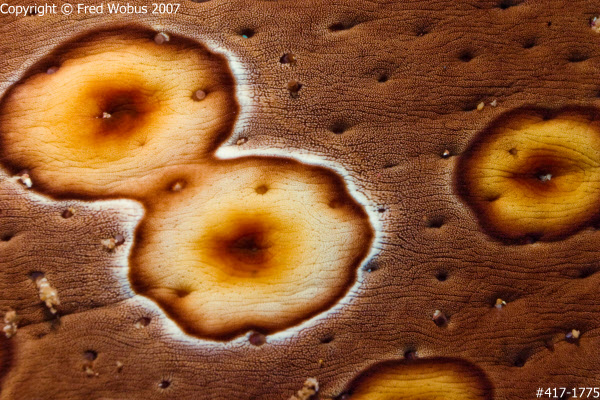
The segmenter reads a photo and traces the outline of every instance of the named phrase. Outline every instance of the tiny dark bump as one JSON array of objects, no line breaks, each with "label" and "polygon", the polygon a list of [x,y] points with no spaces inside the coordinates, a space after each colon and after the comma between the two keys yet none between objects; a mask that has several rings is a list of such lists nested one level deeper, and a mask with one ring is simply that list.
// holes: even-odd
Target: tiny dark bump
[{"label": "tiny dark bump", "polygon": [[409,349],[404,352],[404,358],[407,360],[414,360],[418,358],[417,352],[413,349]]},{"label": "tiny dark bump", "polygon": [[322,338],[321,338],[320,342],[323,344],[327,344],[332,342],[334,340],[334,336],[332,335],[327,335]]},{"label": "tiny dark bump", "polygon": [[13,235],[11,234],[5,234],[0,237],[0,239],[1,241],[6,242],[10,241],[13,237]]},{"label": "tiny dark bump", "polygon": [[463,107],[462,110],[466,112],[471,112],[477,109],[478,102],[468,102],[470,103],[466,103]]},{"label": "tiny dark bump", "polygon": [[514,360],[513,365],[516,367],[523,367],[525,364],[526,360],[524,357],[520,356],[519,356]]},{"label": "tiny dark bump", "polygon": [[524,41],[523,46],[524,49],[530,49],[534,47],[537,43],[537,39],[532,37]]},{"label": "tiny dark bump", "polygon": [[444,221],[445,222],[443,217],[432,217],[427,220],[427,227],[430,228],[440,228],[444,225]]},{"label": "tiny dark bump", "polygon": [[428,26],[424,25],[417,27],[415,31],[415,35],[418,37],[420,37],[424,36],[430,32],[430,28]]},{"label": "tiny dark bump", "polygon": [[149,317],[142,317],[137,320],[136,325],[141,327],[145,327],[149,325],[151,321],[151,318]]},{"label": "tiny dark bump", "polygon": [[30,279],[34,281],[35,281],[40,278],[42,278],[44,277],[44,273],[40,271],[32,271],[29,275]]},{"label": "tiny dark bump", "polygon": [[158,388],[165,389],[169,387],[171,383],[170,380],[165,380],[167,379],[163,380],[158,384]]},{"label": "tiny dark bump", "polygon": [[587,60],[590,58],[587,55],[579,52],[573,52],[567,58],[569,62],[574,63],[582,62]]},{"label": "tiny dark bump", "polygon": [[445,271],[440,271],[436,273],[436,279],[441,282],[442,282],[446,281],[448,277],[448,273]]},{"label": "tiny dark bump", "polygon": [[377,261],[373,260],[371,260],[365,265],[364,270],[368,272],[372,272],[377,271],[380,267],[379,263]]},{"label": "tiny dark bump", "polygon": [[240,36],[241,36],[246,39],[253,37],[255,34],[254,30],[249,28],[245,28],[247,29],[242,29],[240,32]]},{"label": "tiny dark bump", "polygon": [[520,368],[524,366],[531,355],[531,350],[529,349],[524,349],[516,355],[512,362],[513,366],[518,367]]},{"label": "tiny dark bump", "polygon": [[442,312],[438,310],[435,311],[437,312],[434,312],[432,320],[439,327],[443,327],[447,325],[448,321],[448,317]]},{"label": "tiny dark bump", "polygon": [[383,213],[387,210],[384,208],[378,208],[377,212],[378,211],[379,213]]},{"label": "tiny dark bump", "polygon": [[339,22],[331,25],[330,25],[328,29],[332,32],[336,32],[350,29],[351,28],[355,25],[353,24],[346,24]]},{"label": "tiny dark bump", "polygon": [[290,80],[287,85],[287,89],[290,93],[291,97],[295,98],[298,97],[298,93],[303,86],[303,84],[295,80]]},{"label": "tiny dark bump", "polygon": [[279,61],[280,61],[281,64],[295,64],[296,60],[296,58],[294,54],[292,53],[286,53],[281,56]]},{"label": "tiny dark bump", "polygon": [[125,239],[123,235],[122,234],[118,234],[114,237],[115,241],[115,245],[118,246],[119,246],[125,243]]},{"label": "tiny dark bump", "polygon": [[565,340],[569,343],[573,344],[577,344],[579,341],[579,337],[573,336],[575,335],[571,332],[567,332],[569,333],[565,334]]},{"label": "tiny dark bump", "polygon": [[466,63],[471,61],[474,57],[472,53],[469,51],[463,51],[459,56],[459,58],[461,61]]},{"label": "tiny dark bump", "polygon": [[254,346],[261,346],[266,343],[266,338],[264,334],[258,332],[254,332],[249,335],[248,339],[250,344]]},{"label": "tiny dark bump", "polygon": [[596,273],[597,271],[597,269],[590,267],[586,267],[588,268],[584,268],[579,271],[578,278],[583,279],[584,279]]},{"label": "tiny dark bump", "polygon": [[387,82],[389,78],[388,77],[386,74],[383,74],[378,77],[378,82],[382,83]]},{"label": "tiny dark bump", "polygon": [[95,361],[98,355],[96,351],[92,350],[86,350],[83,355],[85,359],[89,361]]},{"label": "tiny dark bump", "polygon": [[62,218],[66,219],[71,218],[74,214],[71,209],[65,209],[61,214]]},{"label": "tiny dark bump", "polygon": [[348,128],[346,124],[342,122],[338,122],[334,123],[331,129],[331,130],[333,133],[338,135],[344,133]]},{"label": "tiny dark bump", "polygon": [[507,9],[515,5],[516,5],[513,0],[502,0],[498,5],[499,8],[503,10]]}]

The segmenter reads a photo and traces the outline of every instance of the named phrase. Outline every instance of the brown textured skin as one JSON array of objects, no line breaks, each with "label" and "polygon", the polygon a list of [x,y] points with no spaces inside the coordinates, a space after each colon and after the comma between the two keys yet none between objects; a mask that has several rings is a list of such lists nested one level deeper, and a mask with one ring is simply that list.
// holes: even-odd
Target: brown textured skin
[{"label": "brown textured skin", "polygon": [[[32,324],[22,327],[12,340],[0,340],[2,388],[0,399],[104,398],[285,399],[297,391],[308,376],[320,380],[320,398],[335,397],[363,370],[383,360],[401,359],[406,351],[415,350],[420,357],[455,357],[477,365],[489,378],[495,399],[531,399],[538,387],[598,386],[600,331],[598,232],[589,228],[557,242],[510,246],[491,239],[479,226],[474,214],[458,198],[451,184],[456,157],[500,113],[522,107],[598,106],[600,37],[588,27],[589,18],[599,12],[600,3],[587,1],[534,1],[440,0],[379,3],[367,1],[212,1],[200,3],[184,2],[178,16],[88,16],[29,18],[2,17],[0,87],[4,92],[31,63],[71,36],[109,24],[133,21],[200,39],[207,37],[225,42],[253,72],[249,82],[260,105],[244,133],[247,149],[267,147],[314,152],[344,165],[370,200],[381,206],[385,234],[376,270],[365,276],[358,295],[341,312],[326,316],[284,343],[217,347],[183,343],[163,331],[158,310],[113,296],[93,295],[116,291],[106,270],[95,268],[93,288],[80,283],[90,256],[60,254],[63,263],[53,266],[42,252],[24,259],[47,265],[47,277],[57,276],[61,267],[78,273],[68,274],[73,283],[54,281],[69,291],[61,297],[93,302],[93,309],[74,308],[61,318],[60,329],[50,330],[51,322],[41,322],[42,310],[30,288],[25,292],[30,266],[9,257],[15,271],[11,277],[1,265],[2,299],[30,301]],[[5,197],[14,218],[2,218],[2,228],[17,221],[22,236],[44,227],[43,241],[58,243],[49,224],[30,225],[31,211],[19,205],[30,198]],[[80,233],[83,238],[119,215],[107,210]],[[98,351],[93,367],[100,375],[90,378],[82,370],[84,350]],[[439,329],[430,319],[437,308],[449,316],[449,325]],[[564,333],[577,328],[582,334],[578,345],[564,342]],[[298,58],[294,66],[279,64],[279,58],[288,51]],[[303,84],[296,97],[291,97],[286,84],[294,79]],[[498,107],[474,111],[476,104],[498,99]],[[153,317],[144,330],[133,327],[141,316]],[[501,311],[492,306],[498,296],[509,303]],[[247,41],[239,35],[246,28],[256,32]],[[165,390],[158,386],[163,378],[172,382]],[[435,279],[439,272],[448,273],[445,282]],[[450,159],[439,157],[446,148],[452,153]],[[116,360],[124,364],[121,374],[116,373]],[[333,24],[350,29],[330,31]],[[13,190],[2,181],[3,190]]]},{"label": "brown textured skin", "polygon": [[[0,203],[1,217],[0,234],[2,238],[0,245],[0,294],[0,308],[3,312],[10,307],[18,311],[21,326],[37,323],[48,319],[50,315],[39,301],[36,287],[29,275],[34,272],[42,272],[59,293],[61,314],[75,313],[129,298],[133,295],[132,290],[120,284],[117,279],[109,274],[98,274],[99,270],[113,271],[121,269],[127,275],[127,265],[116,258],[128,253],[133,236],[123,224],[129,223],[133,227],[144,212],[141,206],[133,201],[108,201],[102,206],[96,205],[90,208],[89,203],[78,201],[49,202],[40,196],[27,191],[22,185],[11,181],[4,173],[0,173]],[[113,237],[118,234],[124,234],[127,245],[119,248],[113,253],[108,253],[101,243],[102,239]],[[62,218],[62,212],[69,208],[75,210],[71,218]],[[88,295],[82,296],[85,291]]]}]

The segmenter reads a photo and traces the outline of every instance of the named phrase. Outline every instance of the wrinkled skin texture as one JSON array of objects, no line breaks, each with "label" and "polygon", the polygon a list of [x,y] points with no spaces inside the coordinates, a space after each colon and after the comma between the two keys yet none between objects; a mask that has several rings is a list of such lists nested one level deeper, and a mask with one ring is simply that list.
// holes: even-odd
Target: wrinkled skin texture
[{"label": "wrinkled skin texture", "polygon": [[[284,339],[268,337],[260,348],[244,340],[211,342],[183,336],[177,326],[153,303],[122,284],[114,270],[123,269],[134,226],[144,215],[140,202],[126,200],[119,204],[45,200],[8,177],[9,170],[0,179],[0,234],[12,237],[0,243],[0,312],[13,308],[22,316],[17,334],[10,339],[0,338],[1,398],[122,398],[126,398],[287,399],[299,390],[308,376],[319,380],[319,398],[334,398],[348,390],[361,374],[382,362],[402,360],[409,351],[442,371],[470,370],[463,382],[482,398],[531,399],[539,386],[596,386],[600,363],[595,351],[600,344],[598,250],[600,239],[593,223],[558,240],[515,243],[490,235],[454,184],[458,160],[485,128],[505,112],[532,106],[547,109],[597,106],[597,68],[600,36],[589,28],[589,19],[598,12],[598,4],[584,1],[417,1],[378,3],[362,1],[328,2],[260,2],[215,0],[201,3],[184,2],[177,16],[54,16],[17,18],[2,16],[0,87],[3,93],[37,60],[73,36],[112,24],[135,23],[218,44],[235,54],[250,75],[235,84],[252,94],[252,111],[244,115],[244,129],[228,138],[222,146],[235,146],[241,157],[266,148],[292,152],[308,152],[343,166],[357,187],[379,211],[382,227],[379,255],[334,313],[324,313]],[[42,267],[61,297],[60,321],[48,315],[28,274]],[[98,242],[119,232],[126,237],[126,244],[109,253]],[[74,203],[82,219],[62,219],[60,212]],[[431,319],[435,310],[443,311],[449,322],[439,328]],[[576,344],[565,342],[565,333],[577,328],[582,335]],[[280,64],[280,57],[291,51],[296,57],[294,64]],[[292,79],[303,84],[292,97],[288,86]],[[499,297],[508,303],[502,308],[493,307]],[[92,362],[85,355],[90,349],[98,354]],[[421,369],[407,366],[405,375]]]}]

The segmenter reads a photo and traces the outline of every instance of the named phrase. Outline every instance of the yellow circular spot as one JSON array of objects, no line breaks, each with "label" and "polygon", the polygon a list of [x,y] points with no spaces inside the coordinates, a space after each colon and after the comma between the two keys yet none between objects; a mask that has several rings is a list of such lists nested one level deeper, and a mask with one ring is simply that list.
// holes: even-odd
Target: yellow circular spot
[{"label": "yellow circular spot", "polygon": [[[151,206],[145,222],[140,228],[140,239],[132,256],[131,279],[137,291],[155,300],[188,332],[199,336],[222,339],[231,337],[251,329],[269,333],[289,327],[327,308],[344,294],[354,280],[357,266],[367,253],[372,237],[372,231],[366,215],[360,206],[352,200],[339,179],[326,170],[286,161],[252,158],[229,162],[223,161],[212,166],[210,175],[203,169],[201,179],[191,179],[186,189],[178,195],[159,199]],[[329,207],[329,199],[334,196],[345,200],[336,210]],[[263,185],[269,188],[266,194],[257,193],[256,188]],[[180,296],[181,288],[186,288],[187,296]]]},{"label": "yellow circular spot", "polygon": [[516,240],[533,237],[543,240],[552,240],[571,234],[592,221],[598,213],[598,203],[600,199],[600,122],[584,112],[566,111],[545,119],[543,112],[527,111],[505,116],[494,124],[475,141],[461,158],[458,167],[457,181],[459,192],[466,202],[473,207],[485,230],[503,239]]},{"label": "yellow circular spot", "polygon": [[377,365],[368,370],[350,385],[351,400],[485,400],[492,398],[491,385],[488,379],[482,371],[473,365],[462,361],[444,359],[415,360],[408,363],[398,362],[385,362]]},{"label": "yellow circular spot", "polygon": [[[51,75],[45,70],[33,70],[9,90],[0,103],[0,155],[4,164],[15,170],[30,169],[35,186],[46,192],[61,195],[75,194],[89,196],[119,194],[109,191],[130,179],[148,174],[160,167],[207,159],[218,143],[233,128],[238,108],[234,98],[233,79],[224,57],[210,52],[200,44],[178,37],[171,37],[168,43],[156,44],[149,33],[132,31],[127,33],[99,33],[78,39],[58,49],[49,59],[58,66]],[[199,103],[189,95],[199,86],[211,93]]]}]

